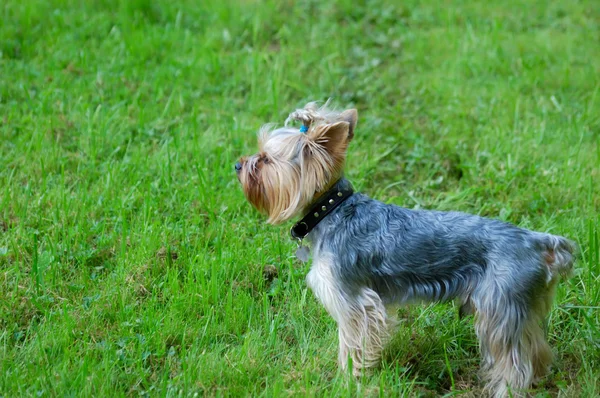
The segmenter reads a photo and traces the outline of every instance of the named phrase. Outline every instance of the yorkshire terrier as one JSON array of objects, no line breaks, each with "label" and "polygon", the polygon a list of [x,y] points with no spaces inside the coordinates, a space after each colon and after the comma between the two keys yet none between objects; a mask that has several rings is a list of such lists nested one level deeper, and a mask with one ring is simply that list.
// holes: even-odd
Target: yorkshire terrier
[{"label": "yorkshire terrier", "polygon": [[[351,366],[354,374],[359,375],[362,369],[375,366],[390,335],[395,306],[417,301],[438,302],[457,300],[461,313],[474,313],[476,333],[482,353],[482,374],[487,382],[486,389],[494,397],[518,396],[548,371],[552,358],[552,352],[545,338],[544,323],[551,307],[556,286],[560,279],[569,275],[574,263],[576,246],[572,241],[559,236],[531,231],[497,220],[456,212],[413,210],[382,203],[355,191],[343,174],[348,145],[354,137],[357,121],[357,110],[351,109],[339,112],[310,103],[290,114],[283,128],[265,125],[259,132],[259,154],[243,158],[234,166],[246,197],[257,210],[267,214],[269,223],[278,224],[298,216],[304,217],[291,228],[292,237],[300,243],[299,256],[306,256],[303,240],[310,242],[313,263],[306,282],[339,326],[339,366],[343,369]],[[288,126],[289,121],[301,121],[301,128]]]}]

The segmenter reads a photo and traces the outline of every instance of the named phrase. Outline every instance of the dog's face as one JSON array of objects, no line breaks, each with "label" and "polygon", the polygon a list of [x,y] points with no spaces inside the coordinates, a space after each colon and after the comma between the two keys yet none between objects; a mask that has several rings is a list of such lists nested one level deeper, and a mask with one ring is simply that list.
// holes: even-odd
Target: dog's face
[{"label": "dog's face", "polygon": [[313,123],[304,134],[296,128],[288,127],[272,130],[266,125],[259,134],[259,152],[253,156],[242,157],[235,167],[245,195],[249,202],[258,210],[267,214],[269,223],[277,224],[290,219],[299,214],[341,177],[345,161],[348,144],[352,140],[357,118],[357,111],[352,109],[337,114],[333,123],[329,114],[327,119],[320,123]]}]

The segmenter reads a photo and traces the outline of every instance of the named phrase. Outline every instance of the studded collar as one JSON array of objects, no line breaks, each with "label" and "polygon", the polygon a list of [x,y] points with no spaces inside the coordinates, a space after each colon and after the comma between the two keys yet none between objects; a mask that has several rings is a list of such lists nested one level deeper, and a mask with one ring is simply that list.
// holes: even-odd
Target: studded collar
[{"label": "studded collar", "polygon": [[292,238],[300,241],[305,237],[332,211],[353,194],[354,192],[351,186],[345,188],[341,188],[338,180],[332,188],[319,198],[319,199],[311,208],[306,215],[291,228],[290,233]]}]

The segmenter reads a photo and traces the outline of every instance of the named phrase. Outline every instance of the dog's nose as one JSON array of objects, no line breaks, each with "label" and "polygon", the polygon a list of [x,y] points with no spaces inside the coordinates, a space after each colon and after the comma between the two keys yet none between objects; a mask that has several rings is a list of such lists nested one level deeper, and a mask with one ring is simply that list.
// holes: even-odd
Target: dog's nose
[{"label": "dog's nose", "polygon": [[242,168],[242,164],[239,162],[238,161],[235,165],[235,169],[237,173],[238,172],[239,173],[240,172]]}]

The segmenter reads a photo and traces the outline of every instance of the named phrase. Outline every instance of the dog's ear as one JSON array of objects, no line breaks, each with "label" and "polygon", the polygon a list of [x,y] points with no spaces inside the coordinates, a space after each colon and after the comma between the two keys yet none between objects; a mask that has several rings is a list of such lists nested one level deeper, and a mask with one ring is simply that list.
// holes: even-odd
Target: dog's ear
[{"label": "dog's ear", "polygon": [[352,140],[354,136],[354,132],[357,122],[357,110],[355,109],[350,109],[343,111],[340,115],[340,119],[349,123],[348,141]]},{"label": "dog's ear", "polygon": [[321,125],[317,126],[309,131],[309,138],[327,150],[327,152],[333,155],[343,155],[346,150],[351,137],[350,136],[350,124],[346,121],[342,121],[331,124]]}]

